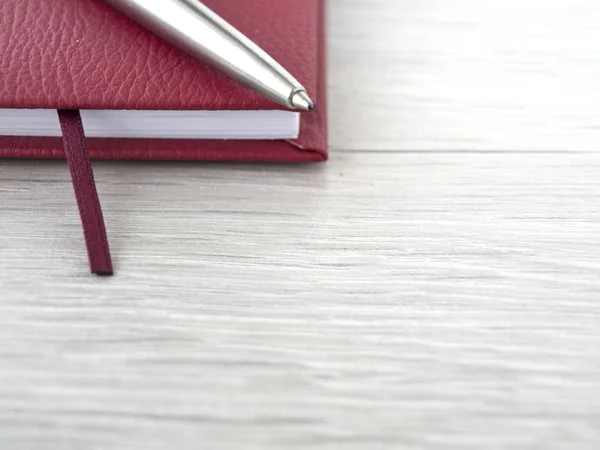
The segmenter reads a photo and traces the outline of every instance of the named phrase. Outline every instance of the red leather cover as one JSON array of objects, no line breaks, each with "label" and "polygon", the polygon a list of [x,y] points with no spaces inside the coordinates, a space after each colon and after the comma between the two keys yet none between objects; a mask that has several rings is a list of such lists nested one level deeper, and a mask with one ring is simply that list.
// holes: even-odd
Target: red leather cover
[{"label": "red leather cover", "polygon": [[[197,61],[141,28],[100,0],[1,0],[0,5],[0,108],[196,110],[282,109],[279,105],[264,98],[201,62]],[[324,35],[325,19],[324,0],[202,0],[255,41],[294,74],[316,100],[316,111],[302,114],[300,138],[292,141],[175,140],[127,139],[89,139],[90,154],[97,159],[189,159],[300,162],[327,160],[326,97]],[[29,158],[64,158],[61,138],[0,136],[0,157]]]}]

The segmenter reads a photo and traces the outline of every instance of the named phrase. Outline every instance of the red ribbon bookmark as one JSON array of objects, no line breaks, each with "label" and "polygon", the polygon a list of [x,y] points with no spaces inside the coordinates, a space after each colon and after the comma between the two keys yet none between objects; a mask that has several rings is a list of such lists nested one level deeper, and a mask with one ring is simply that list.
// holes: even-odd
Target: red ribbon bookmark
[{"label": "red ribbon bookmark", "polygon": [[112,275],[113,271],[107,235],[100,202],[97,192],[83,126],[79,110],[58,110],[58,114],[63,136],[64,148],[71,174],[74,190],[83,227],[90,265],[91,272],[100,276]]}]

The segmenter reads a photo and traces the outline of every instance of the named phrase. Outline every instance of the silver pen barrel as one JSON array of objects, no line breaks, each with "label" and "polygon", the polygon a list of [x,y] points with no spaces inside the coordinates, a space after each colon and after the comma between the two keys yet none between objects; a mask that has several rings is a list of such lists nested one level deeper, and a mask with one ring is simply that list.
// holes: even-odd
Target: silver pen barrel
[{"label": "silver pen barrel", "polygon": [[291,109],[312,110],[314,105],[308,96],[304,87],[278,63],[257,45],[210,9],[197,0],[104,0],[139,24],[192,56],[205,61],[234,79],[274,101]]}]

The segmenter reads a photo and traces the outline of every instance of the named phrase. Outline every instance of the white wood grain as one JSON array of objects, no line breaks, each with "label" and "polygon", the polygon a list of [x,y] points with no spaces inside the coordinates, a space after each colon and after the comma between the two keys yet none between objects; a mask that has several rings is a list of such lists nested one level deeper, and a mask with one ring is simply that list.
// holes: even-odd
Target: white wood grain
[{"label": "white wood grain", "polygon": [[597,151],[600,147],[600,10],[597,0],[330,0],[330,51],[332,136],[335,148],[347,149],[494,150],[582,150]]},{"label": "white wood grain", "polygon": [[54,162],[2,164],[2,262],[0,319],[0,440],[3,448],[343,448],[503,448],[594,449],[600,441],[600,302],[600,208],[600,154],[456,154],[340,153],[328,166],[310,167],[235,165],[98,163],[96,167],[119,275],[109,280],[88,276],[78,220],[65,166]]},{"label": "white wood grain", "polygon": [[100,162],[95,166],[118,275],[110,279],[89,276],[82,234],[66,166],[63,162],[0,161],[0,449],[338,449],[597,449],[600,445],[600,160],[598,149],[598,10],[591,1],[371,0],[331,0],[330,87],[333,159],[328,165],[308,166]]}]

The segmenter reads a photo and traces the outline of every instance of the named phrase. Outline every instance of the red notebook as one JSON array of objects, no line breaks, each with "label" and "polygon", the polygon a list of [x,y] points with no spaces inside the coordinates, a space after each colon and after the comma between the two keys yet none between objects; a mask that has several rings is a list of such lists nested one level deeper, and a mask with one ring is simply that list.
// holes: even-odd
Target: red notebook
[{"label": "red notebook", "polygon": [[[247,119],[247,113],[268,113],[262,119],[281,116],[285,109],[178,50],[139,26],[100,0],[1,0],[0,8],[0,158],[66,158],[69,163],[93,273],[112,274],[112,268],[106,232],[89,159],[199,160],[297,162],[318,162],[327,160],[327,117],[325,67],[325,0],[202,0],[205,4],[253,40],[292,73],[306,89],[315,102],[315,110],[294,116],[294,133],[277,138],[262,139]],[[146,132],[152,130],[165,114],[182,114],[195,126],[189,113],[212,116],[212,125],[219,128],[219,117],[238,117],[235,122],[253,136],[224,139],[107,134],[88,129],[87,114],[99,114],[103,121],[129,131],[122,114],[141,112],[152,115],[152,126],[146,126]],[[55,122],[55,129],[46,132],[43,124],[46,119]],[[291,118],[285,112],[284,122],[289,126]],[[23,125],[31,125],[27,132],[21,132]]]},{"label": "red notebook", "polygon": [[[282,110],[279,106],[176,49],[131,21],[100,0],[1,0],[0,5],[0,109],[159,110]],[[298,139],[264,140],[249,140],[114,138],[88,138],[88,146],[92,158],[113,159],[239,160],[250,161],[303,162],[324,161],[327,157],[325,61],[324,56],[324,0],[203,0],[204,3],[257,43],[294,75],[306,88],[317,104],[315,111],[301,115]],[[0,136],[0,157],[25,158],[64,158],[63,141],[58,137],[38,137]]]}]

